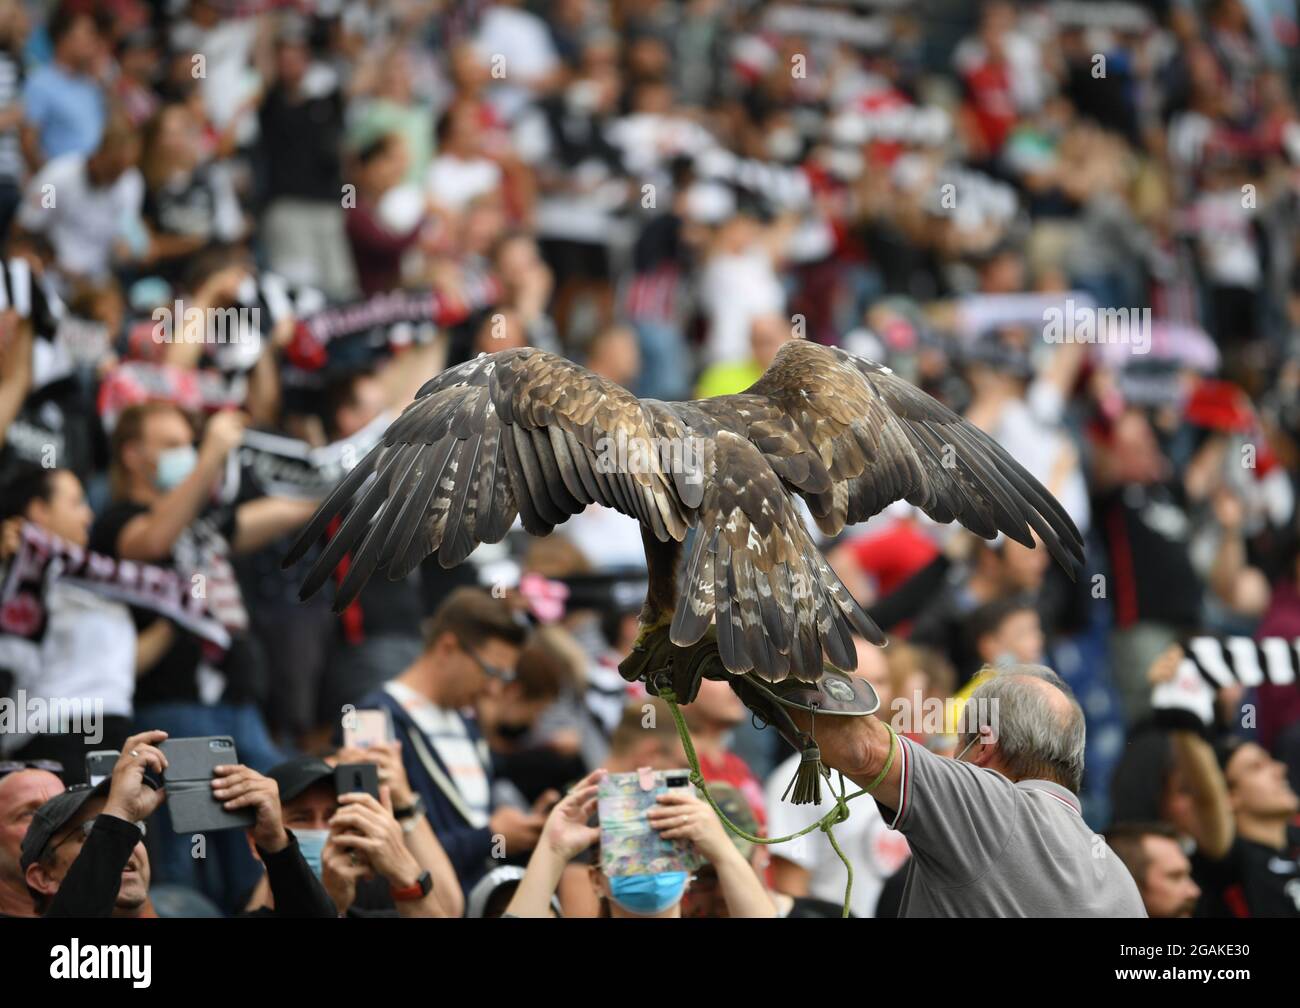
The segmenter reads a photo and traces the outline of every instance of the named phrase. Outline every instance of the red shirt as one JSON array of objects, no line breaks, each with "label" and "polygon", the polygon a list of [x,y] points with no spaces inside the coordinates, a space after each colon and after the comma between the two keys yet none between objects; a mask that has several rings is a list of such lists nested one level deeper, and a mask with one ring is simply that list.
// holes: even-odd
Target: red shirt
[{"label": "red shirt", "polygon": [[901,584],[932,561],[938,553],[937,546],[910,521],[895,521],[882,531],[862,536],[851,541],[849,546],[859,567],[875,580],[879,594],[883,596],[890,594]]},{"label": "red shirt", "polygon": [[762,829],[766,830],[766,819],[762,786],[744,761],[734,753],[726,752],[719,758],[714,758],[702,753],[697,753],[701,772],[706,782],[721,781],[734,787],[746,798]]}]

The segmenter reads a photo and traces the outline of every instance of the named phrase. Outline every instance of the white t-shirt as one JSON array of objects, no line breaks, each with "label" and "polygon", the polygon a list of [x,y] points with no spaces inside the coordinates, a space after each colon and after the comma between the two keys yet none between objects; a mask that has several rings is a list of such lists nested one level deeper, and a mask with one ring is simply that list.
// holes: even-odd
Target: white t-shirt
[{"label": "white t-shirt", "polygon": [[[56,579],[51,582],[44,599],[49,618],[45,634],[38,644],[14,637],[0,635],[0,664],[15,671],[14,689],[23,691],[28,704],[17,708],[20,714],[38,698],[47,705],[52,701],[80,701],[92,705],[80,715],[131,716],[135,684],[136,632],[128,607],[81,587]],[[13,731],[4,731],[0,751],[11,754],[30,740],[22,717]]]},{"label": "white t-shirt", "polygon": [[[1041,483],[1048,486],[1056,477],[1056,470],[1063,453],[1073,450],[1060,426],[1064,405],[1054,387],[1045,381],[1036,381],[1029,386],[1025,400],[1018,399],[1007,402],[989,433],[1000,445]],[[1080,529],[1086,531],[1090,525],[1090,500],[1076,450],[1075,463],[1054,493],[1062,506]]]},{"label": "white t-shirt", "polygon": [[54,248],[59,268],[63,273],[101,279],[110,272],[114,240],[125,233],[129,224],[138,222],[144,193],[143,179],[136,168],[127,169],[111,186],[92,188],[87,175],[85,155],[70,154],[50,160],[29,183],[18,216],[20,226],[29,231],[46,235]]},{"label": "white t-shirt", "polygon": [[440,155],[433,160],[426,175],[426,192],[435,203],[456,210],[462,209],[478,196],[492,192],[500,186],[502,179],[501,169],[495,162],[485,159],[463,159],[448,155]]},{"label": "white t-shirt", "polygon": [[396,681],[390,681],[383,687],[407,712],[433,748],[447,770],[453,784],[470,812],[470,824],[476,828],[487,827],[491,812],[491,788],[484,757],[471,738],[460,712],[441,708],[409,687]]},{"label": "white t-shirt", "polygon": [[641,526],[638,520],[613,509],[592,503],[585,510],[570,518],[562,531],[584,555],[595,569],[645,568],[645,552],[640,533]]},{"label": "white t-shirt", "polygon": [[738,363],[752,357],[750,334],[752,320],[760,315],[784,312],[785,295],[771,257],[761,246],[756,246],[739,254],[718,255],[709,260],[701,278],[700,297],[710,319],[706,347],[706,363]]},{"label": "white t-shirt", "polygon": [[[873,917],[884,881],[904,865],[909,855],[908,843],[899,833],[887,827],[873,799],[867,794],[850,801],[850,817],[834,829],[835,838],[853,866],[854,877],[850,909],[856,917]],[[822,831],[817,830],[796,840],[772,846],[770,852],[805,869],[810,873],[808,896],[842,905],[847,877],[843,864]],[[766,784],[765,791],[769,835],[775,837],[788,835],[817,821],[833,807],[825,780],[822,787],[823,801],[818,805],[793,805],[780,798],[799,767],[800,754],[795,753],[773,771]],[[847,781],[847,794],[859,789]],[[832,779],[838,789],[838,776],[832,771]]]},{"label": "white t-shirt", "polygon": [[[222,128],[230,122],[255,89],[258,78],[250,63],[257,37],[258,17],[223,19],[208,29],[188,20],[176,25],[172,31],[172,42],[182,51],[187,49],[204,57],[204,74],[199,80],[205,106],[213,122]],[[246,115],[238,133],[241,143],[256,137],[257,116]]]}]

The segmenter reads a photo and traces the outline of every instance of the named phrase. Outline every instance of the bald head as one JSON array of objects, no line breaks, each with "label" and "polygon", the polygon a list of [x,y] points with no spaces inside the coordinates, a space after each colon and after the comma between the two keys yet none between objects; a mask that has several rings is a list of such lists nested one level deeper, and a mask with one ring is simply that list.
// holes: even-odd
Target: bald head
[{"label": "bald head", "polygon": [[1083,713],[1069,687],[1055,672],[1041,665],[1016,665],[1005,669],[975,689],[967,704],[989,724],[977,726],[991,728],[996,746],[996,768],[1011,780],[1043,779],[1053,781],[1077,793],[1081,787],[1084,765],[1085,724]]}]

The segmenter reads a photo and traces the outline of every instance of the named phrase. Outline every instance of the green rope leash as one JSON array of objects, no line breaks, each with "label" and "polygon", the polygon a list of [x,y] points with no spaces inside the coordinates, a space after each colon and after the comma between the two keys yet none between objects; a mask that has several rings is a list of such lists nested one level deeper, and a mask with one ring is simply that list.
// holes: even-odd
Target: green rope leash
[{"label": "green rope leash", "polygon": [[853,878],[852,866],[833,835],[833,827],[849,817],[848,802],[873,791],[887,775],[893,764],[896,755],[897,737],[892,727],[885,723],[890,735],[890,747],[886,761],[881,771],[871,783],[856,792],[846,795],[846,785],[842,774],[839,775],[840,789],[838,794],[832,793],[835,800],[834,807],[820,819],[798,831],[779,838],[764,838],[749,833],[731,821],[714,800],[703,777],[689,731],[672,690],[660,689],[659,696],[669,706],[691,770],[690,778],[728,830],[751,844],[773,845],[792,841],[819,829],[825,833],[834,851],[844,865],[847,875],[847,881],[841,917],[848,917]]}]

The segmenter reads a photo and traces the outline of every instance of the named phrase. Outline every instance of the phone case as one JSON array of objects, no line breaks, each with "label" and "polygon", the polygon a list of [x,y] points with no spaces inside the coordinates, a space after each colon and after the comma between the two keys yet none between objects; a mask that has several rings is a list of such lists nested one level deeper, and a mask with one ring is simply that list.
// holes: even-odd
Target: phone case
[{"label": "phone case", "polygon": [[227,735],[195,738],[169,739],[159,745],[169,763],[163,777],[173,829],[177,834],[190,834],[236,828],[248,828],[255,820],[255,813],[250,809],[227,811],[213,795],[211,785],[214,768],[219,765],[232,765],[239,762],[232,738]]},{"label": "phone case", "polygon": [[372,709],[359,709],[351,712],[343,721],[344,746],[366,748],[377,743],[393,741],[394,731],[391,714],[385,707]]},{"label": "phone case", "polygon": [[666,779],[688,776],[689,770],[611,774],[602,778],[598,790],[598,814],[601,832],[601,863],[606,875],[611,877],[679,871],[694,871],[702,860],[692,844],[679,840],[665,840],[647,823],[646,812],[655,805],[657,796],[668,790]]},{"label": "phone case", "polygon": [[379,786],[378,767],[373,764],[366,763],[362,764],[341,764],[335,768],[335,779],[336,793],[340,795],[348,793],[366,793],[379,800]]}]

